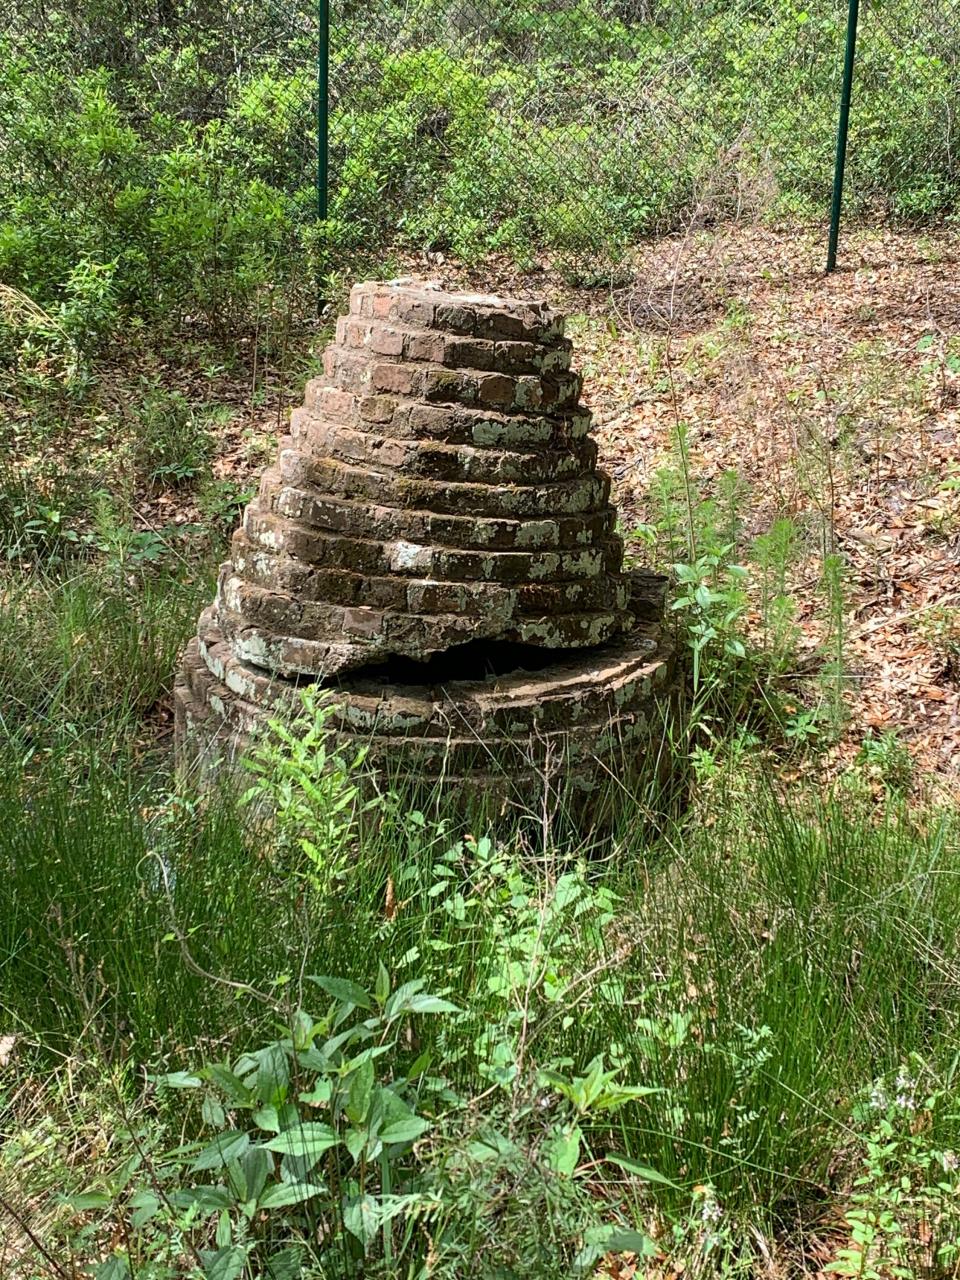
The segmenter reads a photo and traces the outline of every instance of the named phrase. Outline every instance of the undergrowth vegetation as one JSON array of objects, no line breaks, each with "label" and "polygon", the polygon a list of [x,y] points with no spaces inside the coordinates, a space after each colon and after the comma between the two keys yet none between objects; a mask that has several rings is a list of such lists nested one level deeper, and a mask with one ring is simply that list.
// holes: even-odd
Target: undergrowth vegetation
[{"label": "undergrowth vegetation", "polygon": [[[0,47],[0,282],[0,363],[36,370],[58,360],[75,369],[135,325],[200,325],[220,335],[251,327],[281,307],[308,314],[321,281],[395,245],[477,258],[494,249],[526,262],[542,250],[559,253],[573,271],[603,274],[639,236],[737,216],[820,217],[828,203],[838,68],[847,7],[829,0],[801,7],[793,3],[629,6],[598,0],[567,6],[524,4],[342,6],[335,10],[331,42],[331,188],[328,220],[316,222],[315,12],[247,3],[148,13],[121,0],[82,11],[21,1]],[[957,190],[945,105],[956,95],[956,65],[948,26],[929,19],[923,0],[877,8],[863,24],[848,190],[854,211],[881,207],[899,218],[940,216],[951,211]]]},{"label": "undergrowth vegetation", "polygon": [[690,1275],[759,1275],[768,1262],[801,1269],[808,1249],[841,1275],[954,1275],[958,1216],[957,824],[954,813],[910,804],[911,761],[893,734],[866,739],[859,759],[823,789],[809,779],[786,789],[776,761],[809,762],[832,732],[822,674],[798,679],[794,605],[786,585],[797,532],[785,524],[744,542],[734,476],[710,498],[699,494],[681,429],[675,458],[655,480],[656,518],[639,539],[674,567],[674,616],[690,689],[682,714],[664,712],[661,751],[694,780],[686,796],[614,786],[589,832],[506,801],[475,811],[436,796],[368,789],[361,759],[339,758],[327,743],[328,702],[306,690],[301,723],[273,731],[250,760],[245,785],[201,788],[173,776],[162,752],[170,671],[211,585],[201,563],[130,560],[121,547],[50,558],[8,580],[0,636],[4,752],[0,777],[0,1084],[6,1139],[0,1158],[0,1199],[13,1233],[14,1274],[126,1277],[544,1276],[605,1274],[599,1267],[682,1268]]},{"label": "undergrowth vegetation", "polygon": [[[683,1261],[692,1274],[752,1274],[763,1251],[786,1259],[804,1233],[821,1233],[841,1275],[870,1259],[876,1275],[952,1274],[957,1226],[957,938],[956,820],[948,813],[911,814],[893,786],[877,791],[869,771],[853,768],[828,795],[794,792],[740,767],[714,771],[685,815],[661,818],[657,835],[631,798],[599,847],[553,838],[520,813],[486,821],[436,804],[415,809],[401,794],[364,799],[352,761],[319,790],[293,738],[266,744],[249,791],[173,792],[154,769],[145,776],[130,758],[69,754],[80,771],[7,756],[2,785],[4,875],[0,884],[2,1024],[17,1041],[2,1078],[8,1138],[0,1162],[3,1199],[29,1213],[47,1248],[105,1276],[258,1275],[591,1275],[606,1252]],[[67,1128],[91,1124],[88,1090],[98,1080],[98,1122],[118,1116],[96,1159],[47,1137],[44,1107],[77,1106]],[[847,1205],[849,1248],[826,1214]],[[289,802],[274,821],[280,765]],[[307,700],[303,733],[324,711]]]},{"label": "undergrowth vegetation", "polygon": [[[301,723],[273,731],[251,757],[239,787],[173,776],[169,690],[178,655],[212,589],[212,572],[243,488],[214,475],[212,439],[228,416],[214,348],[203,346],[192,394],[142,381],[127,435],[100,388],[74,394],[58,373],[17,393],[61,433],[7,473],[0,618],[0,1212],[10,1233],[3,1262],[11,1275],[106,1280],[482,1277],[684,1273],[728,1277],[821,1270],[847,1276],[955,1276],[959,1227],[957,815],[922,799],[912,755],[893,729],[871,732],[826,782],[816,777],[847,721],[848,570],[829,524],[782,517],[758,527],[739,472],[702,481],[683,421],[648,485],[647,524],[625,530],[632,553],[671,570],[671,609],[686,695],[663,713],[651,776],[636,785],[613,780],[586,830],[569,819],[559,787],[546,810],[505,783],[485,809],[365,783],[362,759],[342,757],[327,739],[328,701],[305,690]],[[815,549],[819,642],[804,649],[793,572]],[[953,622],[947,607],[920,619],[948,664]],[[51,486],[21,510],[16,493],[47,460]],[[173,505],[192,514],[167,524],[135,517]],[[60,488],[80,476],[84,487],[71,507]],[[265,445],[254,436],[240,446],[259,461]]]},{"label": "undergrowth vegetation", "polygon": [[[171,760],[173,675],[248,491],[303,383],[350,271],[424,250],[474,264],[493,251],[507,274],[553,255],[569,279],[614,279],[638,236],[740,216],[808,219],[824,205],[844,4],[736,4],[528,4],[335,6],[331,218],[315,222],[314,15],[251,4],[17,6],[0,52],[0,1276],[14,1280],[406,1280],[812,1276],[945,1280],[960,1274],[960,953],[960,831],[955,810],[926,791],[909,745],[879,717],[846,754],[837,749],[850,713],[851,558],[837,534],[836,476],[879,471],[895,410],[907,403],[920,436],[956,397],[957,342],[929,307],[920,370],[903,376],[892,347],[858,345],[837,385],[783,393],[794,424],[793,505],[758,521],[740,469],[699,474],[697,429],[672,402],[671,443],[643,479],[644,515],[623,530],[631,556],[668,571],[681,691],[654,728],[648,771],[625,768],[578,822],[559,781],[543,803],[505,779],[484,804],[371,782],[329,739],[326,695],[305,689],[300,723],[274,727],[245,763],[240,782],[175,775]],[[943,104],[955,98],[957,61],[912,3],[873,6],[859,74],[851,202],[903,218],[949,215],[957,187]],[[749,362],[749,307],[730,295],[724,316],[670,366],[672,333],[634,344],[626,390],[724,379],[723,343]],[[959,612],[950,598],[906,613],[950,683],[960,667]],[[957,528],[955,471],[939,469],[919,517],[947,547]]]}]

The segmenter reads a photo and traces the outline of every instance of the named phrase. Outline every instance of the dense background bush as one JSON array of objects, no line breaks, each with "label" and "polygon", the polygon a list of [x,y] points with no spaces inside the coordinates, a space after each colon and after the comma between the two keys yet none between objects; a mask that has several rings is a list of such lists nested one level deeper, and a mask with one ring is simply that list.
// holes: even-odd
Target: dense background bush
[{"label": "dense background bush", "polygon": [[[334,6],[331,45],[331,177],[329,222],[316,226],[316,16],[312,4],[160,3],[154,9],[112,1],[88,6],[19,4],[0,48],[0,279],[39,306],[80,346],[102,343],[126,313],[174,323],[198,319],[221,333],[249,323],[284,290],[390,245],[450,251],[468,258],[501,248],[524,260],[540,249],[610,264],[639,236],[739,214],[820,217],[827,205],[846,6],[835,0],[719,3],[532,0]],[[960,20],[923,0],[873,6],[864,17],[851,157],[850,204],[899,216],[937,215],[952,209],[956,193],[951,103],[956,99]]]}]

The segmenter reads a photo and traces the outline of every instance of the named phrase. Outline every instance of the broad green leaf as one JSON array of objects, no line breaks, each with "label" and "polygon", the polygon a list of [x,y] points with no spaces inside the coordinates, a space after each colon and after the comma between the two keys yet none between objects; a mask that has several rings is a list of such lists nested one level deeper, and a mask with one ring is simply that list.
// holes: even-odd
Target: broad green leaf
[{"label": "broad green leaf", "polygon": [[169,1200],[175,1208],[199,1208],[207,1214],[234,1207],[238,1199],[224,1187],[215,1187],[211,1184],[203,1183],[198,1187],[183,1187],[169,1192]]},{"label": "broad green leaf", "polygon": [[371,1056],[367,1056],[359,1065],[351,1078],[347,1104],[345,1108],[347,1115],[353,1124],[358,1125],[363,1123],[368,1117],[375,1084],[374,1064]]},{"label": "broad green leaf", "polygon": [[343,1222],[349,1231],[367,1244],[372,1240],[381,1226],[416,1206],[430,1202],[420,1195],[383,1195],[379,1197],[365,1195],[346,1202],[343,1214]]},{"label": "broad green leaf", "polygon": [[408,1082],[412,1082],[427,1072],[432,1064],[433,1059],[431,1050],[427,1049],[422,1052],[408,1070],[405,1077]]},{"label": "broad green leaf", "polygon": [[401,985],[388,1000],[385,1009],[385,1015],[389,1020],[403,1013],[426,1013],[459,1012],[458,1008],[447,1001],[422,991],[425,982],[419,978]]},{"label": "broad green leaf", "polygon": [[391,1086],[382,1086],[379,1091],[377,1114],[381,1127],[385,1127],[398,1121],[405,1120],[413,1116],[415,1112]]},{"label": "broad green leaf", "polygon": [[93,1272],[95,1280],[130,1280],[131,1273],[128,1261],[124,1256],[115,1255],[105,1261],[95,1265]]},{"label": "broad green leaf", "polygon": [[150,1078],[159,1086],[167,1088],[187,1089],[193,1089],[201,1087],[203,1082],[199,1077],[187,1072],[180,1071]]},{"label": "broad green leaf", "polygon": [[568,1177],[573,1175],[579,1161],[582,1135],[578,1126],[572,1126],[554,1133],[545,1144],[544,1153],[548,1166],[558,1173]]},{"label": "broad green leaf", "polygon": [[290,1078],[290,1064],[283,1047],[278,1043],[273,1043],[257,1051],[255,1055],[251,1055],[256,1060],[256,1080],[254,1086],[257,1098],[265,1105],[279,1106],[285,1101]]},{"label": "broad green leaf", "polygon": [[265,1187],[268,1176],[273,1171],[274,1165],[273,1155],[262,1147],[254,1147],[247,1151],[240,1163],[244,1174],[246,1185],[244,1195],[244,1199],[256,1201]]},{"label": "broad green leaf", "polygon": [[631,1252],[642,1257],[652,1257],[658,1252],[652,1240],[640,1232],[609,1227],[588,1229],[585,1235],[585,1243],[574,1261],[575,1272],[581,1275],[593,1270],[595,1263],[606,1254]]},{"label": "broad green leaf", "polygon": [[206,1280],[237,1280],[243,1271],[248,1255],[248,1247],[232,1245],[212,1251],[202,1251],[201,1256]]},{"label": "broad green leaf", "polygon": [[[368,1060],[372,1060],[392,1052],[392,1045],[384,1044],[376,1047],[365,1049],[341,1064],[341,1073],[344,1078],[350,1077]],[[363,1036],[362,1039],[368,1039],[370,1036]]]},{"label": "broad green leaf", "polygon": [[231,1209],[235,1202],[235,1197],[222,1185],[201,1185],[192,1190],[193,1199],[199,1208],[207,1212],[227,1210]]},{"label": "broad green leaf", "polygon": [[277,1108],[273,1106],[267,1106],[259,1109],[252,1114],[251,1119],[256,1126],[263,1131],[275,1134],[280,1132],[281,1126]]},{"label": "broad green leaf", "polygon": [[266,1280],[301,1280],[304,1265],[305,1249],[300,1245],[290,1245],[272,1254],[264,1260]]},{"label": "broad green leaf", "polygon": [[303,1156],[286,1154],[281,1157],[280,1176],[282,1182],[292,1184],[306,1181],[322,1158],[323,1151],[315,1155]]},{"label": "broad green leaf", "polygon": [[644,1233],[626,1229],[612,1229],[602,1242],[605,1252],[610,1253],[617,1252],[621,1253],[628,1252],[647,1257],[654,1256],[658,1250],[652,1240]]},{"label": "broad green leaf", "polygon": [[228,1130],[220,1134],[198,1154],[191,1166],[192,1171],[197,1171],[220,1168],[241,1157],[250,1147],[250,1135],[244,1131]]},{"label": "broad green leaf", "polygon": [[215,1234],[215,1243],[218,1249],[227,1249],[234,1244],[233,1222],[230,1212],[224,1209],[219,1212]]},{"label": "broad green leaf", "polygon": [[312,1091],[299,1094],[299,1101],[306,1104],[319,1105],[329,1103],[332,1095],[332,1085],[330,1079],[322,1078],[316,1081],[315,1086]]},{"label": "broad green leaf", "polygon": [[112,1203],[112,1197],[106,1191],[91,1191],[67,1197],[67,1202],[72,1209],[78,1212],[83,1212],[91,1210],[109,1208]]},{"label": "broad green leaf", "polygon": [[259,1199],[259,1209],[273,1209],[291,1206],[305,1201],[323,1193],[324,1188],[318,1185],[302,1183],[281,1183],[273,1184],[265,1190]]},{"label": "broad green leaf", "polygon": [[394,1121],[380,1131],[379,1138],[384,1144],[403,1143],[415,1140],[432,1127],[430,1122],[423,1118],[412,1115],[407,1118]]},{"label": "broad green leaf", "polygon": [[292,1032],[292,1039],[295,1050],[302,1051],[309,1047],[318,1028],[311,1017],[304,1010],[298,1010],[295,1016]]},{"label": "broad green leaf", "polygon": [[346,1149],[354,1160],[358,1160],[366,1148],[370,1137],[369,1129],[363,1127],[348,1129],[343,1139]]},{"label": "broad green leaf", "polygon": [[[340,1051],[356,1043],[370,1040],[373,1036],[373,1030],[361,1024],[353,1026],[324,1042],[320,1049],[321,1062],[329,1062]],[[385,1047],[377,1052],[387,1052]]]},{"label": "broad green leaf", "polygon": [[306,1050],[301,1051],[296,1054],[296,1063],[308,1072],[316,1074],[320,1074],[327,1070],[330,1064],[327,1056],[312,1043]]},{"label": "broad green leaf", "polygon": [[298,1111],[292,1103],[287,1103],[280,1107],[266,1106],[254,1112],[251,1118],[254,1124],[261,1130],[275,1134],[296,1124],[298,1120]]},{"label": "broad green leaf", "polygon": [[382,961],[378,962],[378,973],[376,981],[374,993],[377,1003],[382,1007],[390,993],[390,979],[389,974]]},{"label": "broad green leaf", "polygon": [[356,983],[348,979],[336,977],[311,975],[311,980],[339,1002],[365,1010],[372,1010],[373,1003],[368,993]]},{"label": "broad green leaf", "polygon": [[270,1151],[301,1157],[317,1158],[331,1148],[338,1145],[339,1137],[329,1125],[316,1122],[305,1122],[295,1128],[286,1131],[278,1135],[263,1145]]},{"label": "broad green leaf", "polygon": [[457,1013],[461,1012],[458,1006],[444,999],[424,993],[411,997],[405,1004],[406,1011],[413,1013]]},{"label": "broad green leaf", "polygon": [[201,1110],[201,1115],[204,1123],[215,1129],[221,1129],[225,1125],[226,1117],[224,1109],[219,1100],[212,1094],[208,1092],[203,1099]]},{"label": "broad green leaf", "polygon": [[407,1001],[414,995],[420,992],[425,984],[423,979],[415,979],[401,985],[387,1000],[384,1012],[389,1020],[405,1009]]},{"label": "broad green leaf", "polygon": [[380,1204],[374,1197],[367,1195],[353,1200],[343,1208],[343,1225],[353,1235],[367,1245],[375,1238],[381,1223]]},{"label": "broad green leaf", "polygon": [[624,1170],[645,1181],[667,1186],[676,1190],[683,1190],[680,1186],[655,1169],[641,1164],[629,1158],[617,1155],[609,1155],[607,1159]]},{"label": "broad green leaf", "polygon": [[157,1195],[150,1191],[139,1191],[131,1198],[131,1223],[135,1230],[138,1230],[160,1212],[161,1203]]},{"label": "broad green leaf", "polygon": [[595,1109],[604,1110],[616,1110],[629,1101],[641,1099],[661,1093],[663,1090],[657,1087],[639,1086],[621,1086],[614,1083],[601,1091],[592,1104]]},{"label": "broad green leaf", "polygon": [[233,1107],[250,1107],[255,1101],[255,1096],[252,1090],[225,1064],[214,1064],[205,1069],[205,1073],[211,1081],[217,1084],[224,1094],[229,1105]]}]

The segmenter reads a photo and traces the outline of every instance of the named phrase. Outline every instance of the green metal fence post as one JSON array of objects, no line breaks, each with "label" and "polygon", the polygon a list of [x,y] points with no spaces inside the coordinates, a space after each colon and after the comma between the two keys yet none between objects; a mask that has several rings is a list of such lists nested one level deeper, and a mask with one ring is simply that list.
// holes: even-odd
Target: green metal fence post
[{"label": "green metal fence post", "polygon": [[827,267],[827,273],[833,272],[836,267],[842,207],[843,188],[846,163],[849,122],[854,74],[859,13],[859,0],[850,0],[847,25],[845,59],[838,131]]},{"label": "green metal fence post", "polygon": [[318,221],[325,221],[328,215],[329,115],[329,0],[318,0],[317,106],[317,151],[316,200]]}]

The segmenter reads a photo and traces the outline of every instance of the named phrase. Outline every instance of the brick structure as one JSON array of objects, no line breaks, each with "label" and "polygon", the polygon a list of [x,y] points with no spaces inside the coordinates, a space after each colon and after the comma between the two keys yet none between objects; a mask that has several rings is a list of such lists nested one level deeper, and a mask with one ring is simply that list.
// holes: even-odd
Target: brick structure
[{"label": "brick structure", "polygon": [[393,773],[478,780],[499,770],[536,775],[550,759],[587,785],[625,749],[635,754],[670,664],[658,625],[662,584],[649,576],[624,574],[608,478],[600,472],[562,318],[541,303],[444,293],[435,288],[402,282],[357,285],[324,358],[325,377],[313,381],[233,540],[231,559],[221,569],[216,602],[203,616],[176,686],[177,742],[182,756],[232,754],[253,736],[267,715],[295,711],[298,684],[317,681],[337,689],[337,735],[368,746],[371,764]]}]

